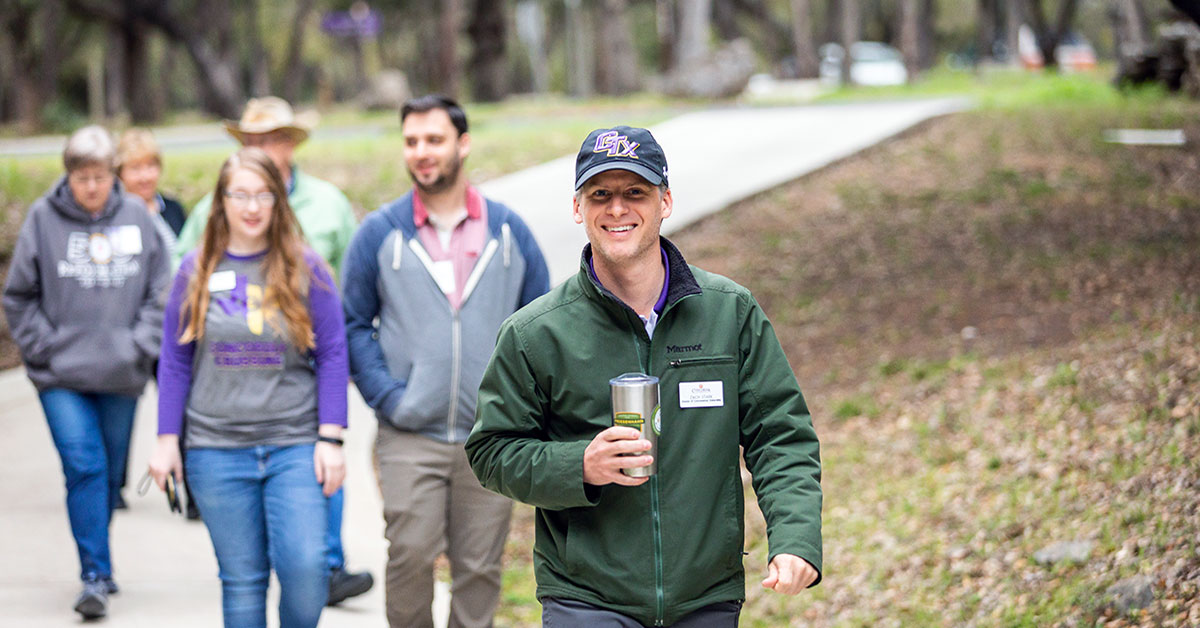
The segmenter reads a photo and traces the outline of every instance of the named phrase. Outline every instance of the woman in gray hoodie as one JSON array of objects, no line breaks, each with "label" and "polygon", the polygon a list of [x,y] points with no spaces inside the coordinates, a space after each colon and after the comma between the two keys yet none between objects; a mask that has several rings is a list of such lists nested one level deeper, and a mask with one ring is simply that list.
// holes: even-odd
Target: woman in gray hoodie
[{"label": "woman in gray hoodie", "polygon": [[163,244],[143,204],[124,190],[114,176],[115,146],[109,133],[97,125],[77,130],[68,140],[63,155],[66,175],[30,207],[19,235],[3,291],[3,305],[13,338],[19,348],[29,378],[36,387],[66,479],[68,515],[81,562],[82,589],[73,609],[87,619],[106,616],[108,594],[118,591],[112,575],[108,533],[116,492],[125,472],[126,456],[137,402],[159,350],[161,336],[162,300],[168,278],[168,263]]}]

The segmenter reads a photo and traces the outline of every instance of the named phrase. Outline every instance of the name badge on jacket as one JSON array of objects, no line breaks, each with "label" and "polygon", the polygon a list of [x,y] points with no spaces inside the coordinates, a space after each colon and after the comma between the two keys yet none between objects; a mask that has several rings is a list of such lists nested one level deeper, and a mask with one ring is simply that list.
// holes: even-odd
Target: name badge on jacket
[{"label": "name badge on jacket", "polygon": [[693,408],[720,407],[724,405],[723,398],[723,381],[718,380],[714,381],[692,382],[680,382],[679,389],[680,408]]}]

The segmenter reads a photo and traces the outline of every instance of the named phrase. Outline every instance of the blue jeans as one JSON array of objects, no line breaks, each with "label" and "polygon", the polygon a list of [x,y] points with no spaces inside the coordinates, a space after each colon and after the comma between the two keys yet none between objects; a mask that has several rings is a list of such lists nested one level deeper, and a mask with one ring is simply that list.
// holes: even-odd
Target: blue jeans
[{"label": "blue jeans", "polygon": [[257,628],[266,626],[266,595],[271,569],[275,571],[281,590],[279,613],[281,628],[315,628],[328,596],[328,573],[325,542],[327,506],[314,472],[313,444],[287,446],[262,446],[232,449],[190,448],[186,454],[188,483],[208,529],[219,565],[225,628]]},{"label": "blue jeans", "polygon": [[85,393],[53,387],[38,393],[53,439],[59,454],[66,482],[68,516],[79,555],[82,580],[112,577],[112,569],[109,542],[109,527],[116,495],[125,473],[129,443],[138,398],[113,394]]},{"label": "blue jeans", "polygon": [[344,550],[342,545],[341,534],[344,505],[344,489],[340,488],[333,495],[328,498],[328,510],[326,540],[327,554],[327,567],[332,570],[344,568],[345,564]]}]

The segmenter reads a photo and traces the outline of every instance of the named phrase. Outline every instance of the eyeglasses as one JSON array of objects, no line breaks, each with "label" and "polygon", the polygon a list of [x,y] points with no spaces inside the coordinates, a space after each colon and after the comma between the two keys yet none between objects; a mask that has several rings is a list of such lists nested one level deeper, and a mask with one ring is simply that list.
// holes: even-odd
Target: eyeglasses
[{"label": "eyeglasses", "polygon": [[253,194],[237,191],[239,192],[227,192],[223,195],[232,204],[243,207],[249,206],[252,200],[256,202],[261,207],[266,207],[273,206],[276,198],[275,194],[270,192],[264,192]]},{"label": "eyeglasses", "polygon": [[76,172],[68,175],[68,178],[74,183],[78,185],[86,185],[90,184],[105,185],[111,182],[114,175],[110,173],[97,175],[89,175],[82,173]]}]

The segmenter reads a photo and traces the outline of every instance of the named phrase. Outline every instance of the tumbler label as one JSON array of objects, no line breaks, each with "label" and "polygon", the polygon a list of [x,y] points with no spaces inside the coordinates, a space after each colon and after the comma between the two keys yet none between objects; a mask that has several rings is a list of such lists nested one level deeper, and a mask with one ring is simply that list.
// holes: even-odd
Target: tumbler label
[{"label": "tumbler label", "polygon": [[619,412],[614,415],[614,425],[621,426],[630,427],[634,429],[641,430],[644,422],[642,415],[637,413],[623,412]]}]

